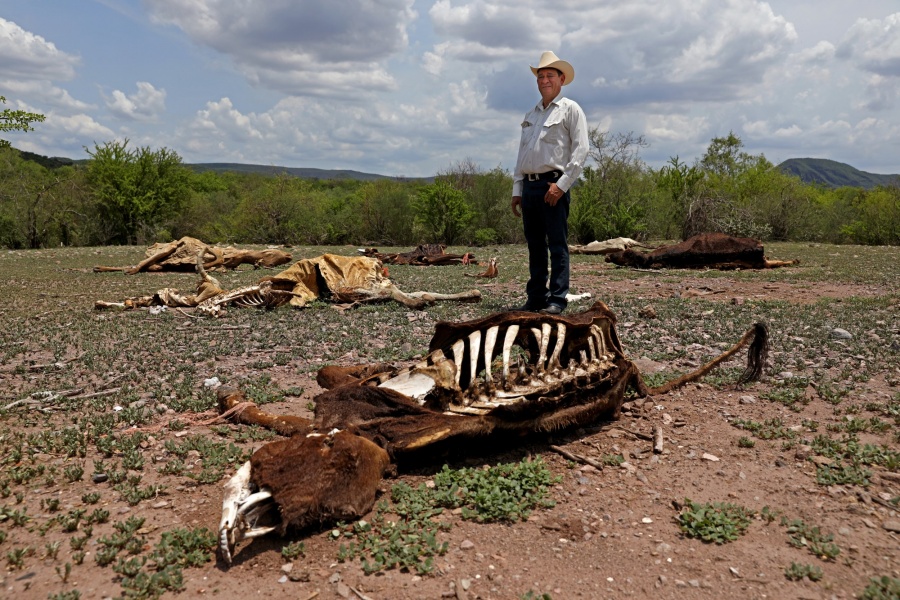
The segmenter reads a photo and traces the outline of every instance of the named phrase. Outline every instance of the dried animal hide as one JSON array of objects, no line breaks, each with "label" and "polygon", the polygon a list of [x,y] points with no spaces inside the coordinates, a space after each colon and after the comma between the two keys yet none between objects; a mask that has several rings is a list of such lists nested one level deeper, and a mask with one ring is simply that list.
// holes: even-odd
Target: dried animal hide
[{"label": "dried animal hide", "polygon": [[[439,459],[441,449],[455,452],[504,443],[519,443],[526,436],[585,426],[618,416],[628,388],[643,396],[660,394],[698,379],[749,344],[748,368],[741,381],[759,379],[765,362],[768,334],[763,324],[754,325],[735,346],[698,370],[659,387],[647,388],[635,364],[626,357],[615,330],[615,315],[599,301],[582,313],[554,316],[512,311],[462,323],[438,322],[427,357],[412,366],[400,369],[382,365],[323,368],[317,381],[329,390],[315,397],[315,417],[311,420],[271,415],[255,408],[232,414],[238,422],[270,427],[291,438],[261,447],[227,485],[219,534],[221,555],[230,564],[237,542],[272,532],[358,518],[371,509],[381,476],[397,465]],[[246,403],[245,395],[235,388],[219,388],[219,405],[223,412]]]},{"label": "dried animal hide", "polygon": [[472,253],[466,253],[461,255],[445,253],[446,246],[439,244],[423,244],[408,252],[402,253],[381,253],[375,248],[360,249],[360,253],[365,256],[375,258],[386,264],[411,265],[418,265],[422,266],[435,265],[478,264]]},{"label": "dried animal hide", "polygon": [[198,254],[202,254],[204,268],[208,270],[222,270],[235,269],[242,264],[249,264],[256,268],[273,268],[290,262],[292,258],[291,254],[277,249],[253,250],[244,250],[231,247],[221,248],[209,245],[195,238],[185,237],[168,243],[155,243],[145,251],[146,258],[136,266],[123,267],[94,266],[94,272],[124,271],[128,275],[146,271],[151,272],[165,271],[178,272],[190,272],[195,270]]},{"label": "dried animal hide", "polygon": [[753,269],[776,268],[800,263],[796,260],[787,261],[769,260],[765,257],[762,243],[752,238],[741,238],[719,233],[706,233],[694,236],[678,244],[661,247],[649,253],[644,253],[629,249],[607,255],[605,260],[616,265],[650,269],[669,268],[704,268],[728,270],[733,269]]},{"label": "dried animal hide", "polygon": [[203,256],[198,254],[196,266],[202,277],[196,295],[183,295],[173,288],[165,288],[152,295],[126,299],[122,302],[96,301],[95,308],[134,308],[152,306],[195,307],[202,313],[218,317],[226,306],[274,308],[287,304],[300,308],[312,300],[319,299],[351,304],[388,301],[396,301],[417,310],[438,301],[479,302],[482,294],[475,290],[452,294],[425,292],[403,292],[384,276],[380,262],[375,259],[363,257],[349,257],[326,254],[315,258],[301,260],[274,276],[261,279],[255,284],[229,291],[223,290],[218,281],[208,275],[201,261]]}]

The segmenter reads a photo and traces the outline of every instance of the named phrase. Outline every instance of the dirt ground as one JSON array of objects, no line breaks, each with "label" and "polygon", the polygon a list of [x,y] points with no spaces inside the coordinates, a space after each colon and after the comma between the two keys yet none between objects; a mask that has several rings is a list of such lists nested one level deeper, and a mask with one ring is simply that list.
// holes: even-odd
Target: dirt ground
[{"label": "dirt ground", "polygon": [[[660,397],[630,401],[621,419],[591,429],[556,433],[542,443],[498,450],[496,456],[459,458],[452,466],[483,466],[540,456],[560,481],[551,489],[555,507],[536,511],[527,521],[514,524],[478,524],[447,513],[449,552],[436,559],[434,574],[424,576],[393,570],[366,576],[358,561],[340,562],[328,527],[286,540],[274,536],[240,544],[230,569],[219,559],[184,571],[184,598],[367,598],[373,600],[435,598],[478,599],[565,598],[802,599],[838,600],[859,597],[872,577],[900,577],[900,474],[874,465],[869,486],[818,484],[810,449],[802,443],[787,445],[783,439],[756,439],[751,448],[738,442],[750,434],[732,424],[735,418],[763,422],[775,419],[807,441],[816,435],[809,424],[816,421],[822,433],[828,424],[848,418],[809,388],[809,402],[796,411],[762,397],[785,373],[770,373],[764,381],[739,389],[700,382]],[[591,266],[575,264],[573,279],[595,296],[626,293],[647,300],[678,297],[739,304],[757,299],[782,300],[799,309],[822,298],[874,298],[892,292],[883,286],[821,282],[757,281],[725,277],[712,279],[690,276],[611,280]],[[112,598],[123,594],[112,571],[87,559],[64,580],[60,570],[70,549],[64,545],[57,558],[49,557],[39,531],[15,527],[0,551],[27,544],[36,550],[22,570],[9,565],[0,575],[0,597],[41,599],[76,587],[83,598]],[[134,507],[109,495],[104,504],[116,521],[139,514],[148,538],[174,526],[217,528],[221,509],[221,485],[183,485]],[[757,512],[745,535],[730,543],[712,544],[685,536],[675,521],[686,499],[702,503],[730,502]],[[320,391],[315,382],[315,362],[296,361],[267,368],[278,387],[303,389],[302,394],[265,407],[271,412],[301,414]],[[841,550],[836,559],[826,560],[791,544],[785,525],[761,517],[763,507],[820,528]],[[37,501],[59,497],[64,509],[81,506],[80,497],[91,488],[92,459],[88,458],[82,487],[31,486],[26,503],[32,516],[48,516]],[[871,377],[857,403],[898,403],[897,372]],[[149,465],[162,457],[166,439],[181,439],[185,433],[158,429],[141,450]],[[567,459],[550,448],[554,443],[575,455],[595,459],[621,453],[626,462],[601,469]],[[787,579],[784,571],[793,563],[819,567],[825,576],[819,581]],[[894,420],[889,433],[859,433],[860,441],[899,450]],[[305,555],[290,562],[281,557],[281,548],[293,539],[304,541]],[[402,473],[399,479],[414,486],[431,480],[430,471]],[[28,377],[10,365],[0,370],[0,385],[14,385],[16,377]],[[619,335],[628,348],[630,331],[642,325],[633,320],[619,323]],[[643,373],[672,366],[634,356]],[[230,360],[236,376],[253,370],[250,360]],[[652,435],[656,427],[663,430],[663,452],[654,453]],[[46,456],[46,464],[66,465],[65,457]],[[153,469],[145,469],[145,483],[152,481]],[[514,289],[518,282],[490,284]],[[396,481],[386,479],[383,493]],[[88,551],[96,549],[96,533]],[[586,304],[573,303],[570,312]]]}]

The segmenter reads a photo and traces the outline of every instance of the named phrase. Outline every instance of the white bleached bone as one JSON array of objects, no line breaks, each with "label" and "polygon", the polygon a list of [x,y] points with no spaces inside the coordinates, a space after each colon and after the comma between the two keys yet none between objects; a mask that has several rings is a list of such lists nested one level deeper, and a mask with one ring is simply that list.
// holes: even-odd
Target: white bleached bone
[{"label": "white bleached bone", "polygon": [[219,547],[223,560],[230,565],[232,561],[232,552],[236,544],[243,539],[258,537],[269,533],[276,528],[257,526],[258,521],[274,507],[270,491],[264,489],[252,494],[250,482],[251,465],[248,460],[225,485],[225,494],[219,529]]},{"label": "white bleached bone", "polygon": [[566,337],[566,327],[564,323],[560,322],[557,325],[557,330],[556,343],[550,358],[548,365],[548,369],[556,369],[560,368],[559,357],[565,343]]},{"label": "white bleached bone", "polygon": [[491,364],[493,357],[493,352],[496,342],[499,330],[499,326],[493,326],[488,329],[485,336],[485,348],[484,352],[485,360],[485,371],[484,380],[486,384],[492,383]]},{"label": "white bleached bone", "polygon": [[468,335],[470,356],[469,358],[470,366],[469,381],[465,388],[468,389],[475,381],[477,373],[477,367],[480,354],[481,339],[482,335],[480,330],[475,330]]},{"label": "white bleached bone", "polygon": [[504,338],[502,353],[502,380],[504,383],[508,381],[509,377],[509,368],[511,348],[518,334],[519,329],[519,325],[511,325],[506,332]]},{"label": "white bleached bone", "polygon": [[457,390],[459,389],[461,372],[462,372],[462,366],[464,355],[465,342],[461,338],[453,344],[452,348],[453,358],[456,368],[455,381]]}]

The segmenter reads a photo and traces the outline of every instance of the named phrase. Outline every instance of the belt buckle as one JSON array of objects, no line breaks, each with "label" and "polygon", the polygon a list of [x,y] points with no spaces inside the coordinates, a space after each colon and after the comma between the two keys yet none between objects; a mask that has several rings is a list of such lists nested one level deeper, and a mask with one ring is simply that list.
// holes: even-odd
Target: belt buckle
[{"label": "belt buckle", "polygon": [[535,173],[528,173],[530,174],[526,174],[527,178],[527,180],[532,182],[535,181],[539,181],[540,179],[540,175]]}]

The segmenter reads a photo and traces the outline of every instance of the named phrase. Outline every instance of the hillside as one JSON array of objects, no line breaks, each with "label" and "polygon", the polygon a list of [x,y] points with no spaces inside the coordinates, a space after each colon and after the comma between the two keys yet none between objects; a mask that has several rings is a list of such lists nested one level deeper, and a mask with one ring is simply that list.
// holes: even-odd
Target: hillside
[{"label": "hillside", "polygon": [[199,163],[189,164],[185,163],[186,166],[197,172],[213,171],[218,173],[225,172],[250,173],[273,175],[284,173],[303,179],[348,179],[369,181],[393,177],[377,174],[367,173],[351,170],[330,170],[314,168],[295,168],[270,165],[263,165],[232,163]]},{"label": "hillside", "polygon": [[861,171],[847,164],[827,159],[805,158],[787,159],[777,166],[784,172],[798,176],[803,182],[823,185],[830,188],[845,187],[858,187],[867,189],[899,183],[900,175],[893,175],[875,174]]}]

